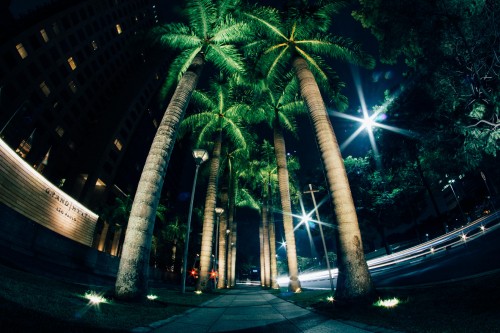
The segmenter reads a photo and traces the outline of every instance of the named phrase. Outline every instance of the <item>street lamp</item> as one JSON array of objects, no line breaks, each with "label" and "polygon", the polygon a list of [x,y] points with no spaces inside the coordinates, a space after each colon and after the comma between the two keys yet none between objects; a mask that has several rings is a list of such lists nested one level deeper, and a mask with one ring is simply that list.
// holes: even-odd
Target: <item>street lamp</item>
[{"label": "street lamp", "polygon": [[217,287],[217,283],[218,261],[218,256],[219,236],[219,231],[220,217],[224,211],[224,209],[220,207],[215,207],[215,211],[217,215],[216,238],[215,247],[215,254],[214,258],[213,269],[216,273],[216,274],[214,278],[214,284],[215,288]]},{"label": "street lamp", "polygon": [[468,222],[466,217],[463,211],[457,196],[452,184],[456,181],[453,179],[452,179],[448,181],[450,187],[456,200],[458,206],[461,213],[464,218],[466,224]]},{"label": "street lamp", "polygon": [[183,266],[182,275],[182,287],[181,289],[182,293],[185,293],[186,276],[187,265],[187,261],[189,242],[190,230],[194,199],[196,185],[199,166],[209,158],[209,155],[207,151],[203,149],[193,149],[192,154],[196,164],[196,168],[192,187],[190,205],[187,225],[186,232],[184,248]]},{"label": "street lamp", "polygon": [[488,185],[487,183],[485,174],[481,171],[481,176],[484,182],[488,192],[489,196],[488,198],[491,206],[492,206],[494,212],[496,212],[496,209],[494,204],[492,200],[492,196]]},{"label": "street lamp", "polygon": [[319,213],[318,210],[314,194],[314,192],[318,192],[318,190],[313,190],[312,185],[313,184],[309,184],[309,191],[305,191],[304,193],[311,193],[311,195],[316,213],[316,217],[318,222],[321,238],[326,260],[327,268],[329,274],[329,278],[332,292],[334,291],[333,279],[332,276],[330,266],[327,249],[324,236],[322,225],[320,221]]}]

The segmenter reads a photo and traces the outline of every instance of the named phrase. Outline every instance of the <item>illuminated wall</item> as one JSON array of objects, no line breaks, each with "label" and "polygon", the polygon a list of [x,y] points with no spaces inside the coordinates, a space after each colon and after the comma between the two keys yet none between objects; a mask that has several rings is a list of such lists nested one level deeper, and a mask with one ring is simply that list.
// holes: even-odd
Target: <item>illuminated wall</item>
[{"label": "illuminated wall", "polygon": [[7,145],[4,141],[0,139],[0,202],[37,223],[49,229],[84,245],[91,246],[98,216],[62,191],[37,172],[13,151]]}]

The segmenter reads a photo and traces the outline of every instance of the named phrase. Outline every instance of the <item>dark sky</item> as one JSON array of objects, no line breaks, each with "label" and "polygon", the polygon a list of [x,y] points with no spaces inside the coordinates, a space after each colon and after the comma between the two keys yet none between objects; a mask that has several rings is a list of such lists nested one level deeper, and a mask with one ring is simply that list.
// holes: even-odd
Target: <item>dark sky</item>
[{"label": "dark sky", "polygon": [[[353,68],[349,65],[341,63],[334,63],[333,67],[340,77],[347,84],[344,93],[349,98],[349,109],[345,112],[360,117],[359,109],[360,104],[356,89],[354,77],[358,72],[360,82],[364,93],[368,108],[383,101],[383,94],[385,89],[393,89],[402,80],[401,73],[403,66],[392,67],[378,62],[376,68],[372,70]],[[309,119],[305,117],[300,120],[299,129],[300,141],[291,138],[287,142],[287,151],[298,156],[303,169],[303,175],[320,166],[321,162]],[[343,13],[335,18],[333,28],[333,33],[341,36],[348,37],[363,44],[364,49],[378,59],[377,43],[373,36],[350,16],[350,9],[346,9]],[[159,0],[157,7],[160,20],[177,20],[183,5],[184,0]],[[53,1],[50,0],[12,0],[10,8],[14,18]],[[332,123],[340,145],[351,134],[356,130],[359,124],[349,120],[343,120],[332,116]],[[371,148],[367,135],[363,133],[341,154],[345,157],[349,155],[362,156]],[[192,167],[187,167],[179,176],[188,180],[184,191],[190,191],[192,174]],[[255,242],[248,237],[243,237],[241,241],[244,247],[255,247]],[[199,186],[197,190],[197,197],[207,189]],[[256,225],[248,220],[248,226],[252,225],[254,230]],[[192,162],[189,157],[185,159],[187,163]],[[296,243],[301,243],[299,238]],[[245,217],[239,215],[240,219]]]}]

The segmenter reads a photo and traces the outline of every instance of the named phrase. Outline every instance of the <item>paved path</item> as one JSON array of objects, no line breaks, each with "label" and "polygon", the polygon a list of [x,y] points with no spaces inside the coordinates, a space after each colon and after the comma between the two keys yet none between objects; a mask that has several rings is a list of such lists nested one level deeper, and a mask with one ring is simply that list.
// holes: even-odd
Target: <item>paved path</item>
[{"label": "paved path", "polygon": [[146,327],[138,327],[132,332],[173,333],[180,333],[229,332],[268,332],[277,333],[281,332],[292,333],[298,332],[317,333],[356,333],[371,332],[388,333],[393,331],[358,323],[333,320],[293,304],[273,295],[259,287],[239,287],[205,303],[199,307],[190,309],[183,314],[175,316],[163,321],[156,322]]}]

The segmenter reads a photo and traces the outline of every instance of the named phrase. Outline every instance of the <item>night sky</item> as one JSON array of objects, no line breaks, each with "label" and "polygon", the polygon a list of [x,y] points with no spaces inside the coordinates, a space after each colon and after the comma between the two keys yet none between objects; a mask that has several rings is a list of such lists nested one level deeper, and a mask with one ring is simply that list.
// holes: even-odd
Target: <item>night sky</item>
[{"label": "night sky", "polygon": [[[355,67],[342,63],[332,65],[346,85],[344,93],[349,99],[349,107],[346,113],[361,117],[359,100],[356,89],[354,77],[359,76],[359,81],[363,90],[368,108],[383,101],[384,89],[394,89],[402,79],[401,73],[404,66],[388,66],[377,61],[377,66],[373,71]],[[287,139],[287,151],[298,156],[302,167],[300,176],[316,171],[321,164],[319,154],[308,117],[304,117],[299,120],[299,129],[300,142],[292,137]],[[365,50],[378,59],[377,43],[372,35],[350,16],[350,8],[346,10],[334,20],[333,33],[350,38],[363,44]],[[170,162],[181,161],[189,164],[176,177],[183,179],[178,200],[184,201],[189,200],[189,195],[194,167],[190,156],[184,157],[174,149],[174,154]],[[359,123],[332,116],[332,124],[340,144],[359,127]],[[164,0],[159,2],[159,16],[161,21],[169,21],[179,16],[183,0]],[[367,133],[362,133],[342,152],[343,156],[363,156],[371,148]],[[12,0],[10,8],[14,18],[53,1],[47,0]],[[257,232],[258,215],[243,211],[235,216],[241,221],[241,227],[246,226],[250,232]],[[241,248],[247,250],[250,257],[258,257],[258,239],[256,235],[255,240],[251,237],[240,237]],[[197,196],[198,206],[202,203],[205,190],[200,180],[200,185],[197,189]],[[297,246],[304,246],[301,236],[305,233],[300,230],[297,234]],[[281,236],[277,234],[277,241],[281,240]],[[310,201],[310,197],[306,197],[305,201]],[[240,258],[244,260],[250,260],[250,258]],[[185,152],[191,150],[186,148]]]}]

